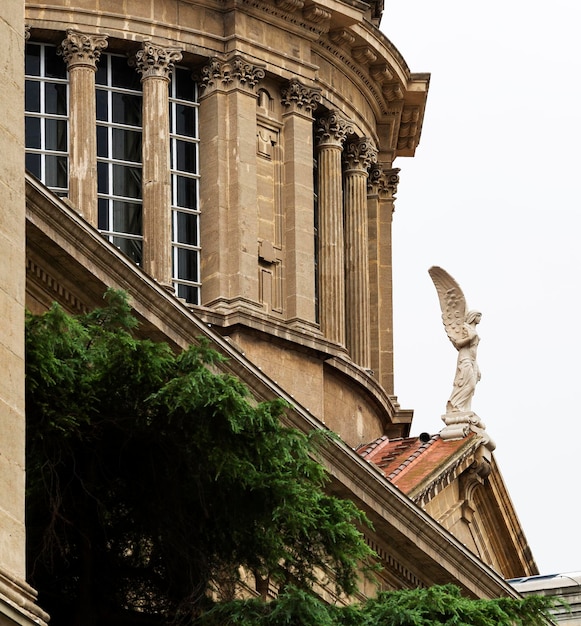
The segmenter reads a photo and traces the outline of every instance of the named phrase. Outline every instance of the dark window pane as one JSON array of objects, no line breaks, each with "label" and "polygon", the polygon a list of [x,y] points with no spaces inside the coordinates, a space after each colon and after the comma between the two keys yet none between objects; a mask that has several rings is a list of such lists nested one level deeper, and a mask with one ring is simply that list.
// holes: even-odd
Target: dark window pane
[{"label": "dark window pane", "polygon": [[190,142],[176,140],[176,146],[177,160],[176,169],[186,172],[192,173],[196,173],[197,169],[197,144]]},{"label": "dark window pane", "polygon": [[105,194],[110,194],[109,175],[109,164],[102,162],[98,162],[97,166],[98,186],[98,193]]},{"label": "dark window pane", "polygon": [[108,121],[108,92],[101,89],[96,89],[96,114],[97,120],[104,121]]},{"label": "dark window pane", "polygon": [[68,179],[68,161],[67,157],[63,157],[50,155],[46,155],[45,160],[45,183],[48,187],[55,188],[66,188]]},{"label": "dark window pane", "polygon": [[113,201],[113,220],[112,231],[137,235],[142,235],[142,208],[141,204],[129,203],[130,202]]},{"label": "dark window pane", "polygon": [[41,50],[39,44],[26,44],[25,68],[25,72],[27,75],[40,76],[40,60]]},{"label": "dark window pane", "polygon": [[34,148],[39,149],[41,146],[41,122],[40,118],[32,117],[25,117],[25,126],[26,148]]},{"label": "dark window pane", "polygon": [[108,68],[107,67],[107,55],[102,55],[100,61],[97,65],[97,68],[95,76],[95,80],[97,85],[106,85],[107,83]]},{"label": "dark window pane", "polygon": [[191,76],[191,72],[182,68],[178,68],[174,70],[175,90],[175,97],[178,99],[195,102],[195,84]]},{"label": "dark window pane", "polygon": [[112,137],[113,145],[112,156],[114,159],[137,162],[141,162],[141,132],[132,131],[114,128],[112,131]]},{"label": "dark window pane", "polygon": [[137,95],[132,95],[112,92],[112,122],[136,126],[141,126],[142,120],[141,105],[142,107],[142,97]]},{"label": "dark window pane", "polygon": [[177,293],[178,297],[184,299],[188,302],[192,304],[199,304],[199,288],[190,285],[178,284],[177,287]]},{"label": "dark window pane", "polygon": [[174,229],[178,231],[174,233],[174,241],[185,244],[197,246],[198,244],[198,215],[176,211],[174,217]]},{"label": "dark window pane", "polygon": [[66,120],[46,119],[45,122],[45,148],[48,150],[67,152],[68,147],[67,130],[67,124]]},{"label": "dark window pane", "polygon": [[108,157],[108,128],[103,126],[97,125],[97,155],[100,157]]},{"label": "dark window pane", "polygon": [[194,251],[186,249],[177,249],[177,274],[176,278],[196,282],[198,281],[198,256],[197,251]]},{"label": "dark window pane", "polygon": [[37,178],[40,179],[41,173],[41,156],[38,154],[26,154],[26,169]]},{"label": "dark window pane", "polygon": [[25,84],[25,110],[31,112],[40,112],[40,82],[36,81],[27,80]]},{"label": "dark window pane", "polygon": [[111,83],[113,87],[125,88],[135,90],[141,90],[140,76],[136,70],[128,65],[128,61],[126,57],[111,56]]},{"label": "dark window pane", "polygon": [[45,46],[45,77],[66,79],[66,64],[61,56],[57,55],[56,51],[57,51],[56,47],[50,46]]},{"label": "dark window pane", "polygon": [[176,104],[175,106],[176,124],[175,128],[177,134],[191,137],[195,137],[195,109],[192,107]]},{"label": "dark window pane", "polygon": [[135,263],[139,265],[142,259],[142,242],[139,240],[127,239],[119,237],[113,237],[113,244],[119,248],[123,252]]},{"label": "dark window pane", "polygon": [[197,209],[197,180],[188,178],[181,176],[176,176],[176,186],[177,196],[175,205],[180,207],[193,209]]},{"label": "dark window pane", "polygon": [[101,230],[109,230],[109,200],[102,198],[98,198],[98,228]]},{"label": "dark window pane", "polygon": [[66,85],[62,83],[45,83],[45,112],[50,114],[67,115]]},{"label": "dark window pane", "polygon": [[131,198],[141,198],[141,168],[117,165],[113,165],[113,195]]}]

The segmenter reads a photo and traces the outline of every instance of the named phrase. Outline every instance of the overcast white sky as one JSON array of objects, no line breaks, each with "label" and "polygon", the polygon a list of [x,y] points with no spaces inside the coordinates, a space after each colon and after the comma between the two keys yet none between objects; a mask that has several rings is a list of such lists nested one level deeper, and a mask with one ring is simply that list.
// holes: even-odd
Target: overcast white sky
[{"label": "overcast white sky", "polygon": [[437,295],[427,271],[432,264],[442,266],[459,282],[471,309],[481,310],[479,362],[483,374],[472,403],[497,446],[495,454],[541,574],[581,571],[581,544],[579,540],[581,463],[581,383],[579,318],[581,259],[580,165],[581,125],[581,2],[577,0],[492,0],[477,3],[466,0],[387,0],[381,28],[402,53],[412,72],[431,72],[431,80],[421,142],[414,158],[398,159],[395,165],[401,168],[394,221],[395,389],[402,407],[416,410],[411,434],[438,432],[444,425],[441,418],[452,385],[457,355],[442,326]]}]

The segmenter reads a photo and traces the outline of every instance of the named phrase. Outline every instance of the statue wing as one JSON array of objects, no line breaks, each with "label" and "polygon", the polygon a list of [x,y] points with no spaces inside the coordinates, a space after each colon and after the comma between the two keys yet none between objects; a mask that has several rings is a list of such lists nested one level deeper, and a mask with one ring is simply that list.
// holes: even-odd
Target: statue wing
[{"label": "statue wing", "polygon": [[467,312],[467,304],[463,293],[456,280],[440,267],[434,266],[428,270],[437,291],[439,299],[443,322],[447,335],[454,345],[459,341],[465,338],[465,332],[464,324]]}]

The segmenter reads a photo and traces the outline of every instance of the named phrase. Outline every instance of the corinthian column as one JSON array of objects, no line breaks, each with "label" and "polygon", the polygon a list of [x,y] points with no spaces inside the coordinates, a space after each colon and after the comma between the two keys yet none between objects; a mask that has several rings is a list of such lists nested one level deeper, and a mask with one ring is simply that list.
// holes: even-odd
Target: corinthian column
[{"label": "corinthian column", "polygon": [[316,132],[318,159],[319,229],[319,296],[321,330],[325,337],[338,344],[345,346],[345,278],[342,181],[341,158],[343,142],[347,136],[353,132],[353,127],[336,113],[330,113],[319,120]]},{"label": "corinthian column", "polygon": [[136,53],[134,62],[137,70],[141,75],[143,91],[143,139],[142,143],[143,177],[142,189],[143,197],[143,268],[162,285],[169,288],[172,283],[171,210],[170,139],[168,85],[175,63],[181,61],[182,55],[178,49],[160,47],[150,42],[144,42],[141,49]]},{"label": "corinthian column", "polygon": [[60,51],[68,67],[69,75],[69,199],[77,209],[93,226],[97,227],[97,163],[95,78],[96,66],[102,50],[107,47],[107,35],[92,34],[68,29],[67,36],[61,44]]},{"label": "corinthian column", "polygon": [[368,168],[376,159],[377,152],[366,137],[348,141],[344,151],[345,175],[345,250],[347,338],[347,346],[353,361],[362,367],[371,368],[370,330],[369,277],[368,242],[367,191]]},{"label": "corinthian column", "polygon": [[288,319],[311,323],[315,323],[315,278],[313,202],[314,198],[313,163],[313,113],[321,99],[320,91],[303,86],[297,79],[291,79],[288,85],[282,92],[282,102],[286,109],[283,115],[284,127],[284,164],[285,176],[284,193],[286,278],[286,310]]},{"label": "corinthian column", "polygon": [[392,291],[392,221],[395,197],[399,180],[399,169],[386,167],[379,164],[373,164],[369,171],[368,190],[369,232],[371,335],[371,366],[377,378],[388,394],[394,395],[393,318]]}]

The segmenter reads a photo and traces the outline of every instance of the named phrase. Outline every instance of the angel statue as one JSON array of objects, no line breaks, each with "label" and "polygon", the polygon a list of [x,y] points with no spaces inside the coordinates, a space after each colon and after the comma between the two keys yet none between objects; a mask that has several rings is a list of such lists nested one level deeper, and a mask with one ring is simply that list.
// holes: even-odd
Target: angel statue
[{"label": "angel statue", "polygon": [[443,323],[448,337],[458,351],[457,366],[452,392],[447,403],[445,421],[449,423],[448,417],[460,413],[464,414],[471,413],[471,402],[477,383],[481,377],[479,368],[476,360],[479,337],[476,330],[476,326],[481,320],[481,312],[468,310],[463,292],[453,277],[440,267],[432,267],[428,270],[437,291],[442,313]]}]

